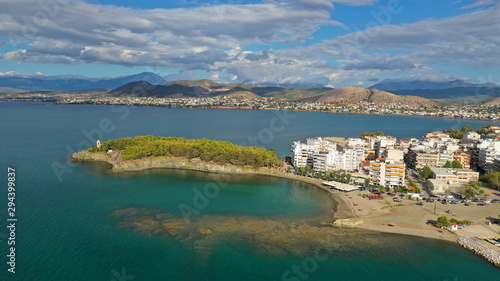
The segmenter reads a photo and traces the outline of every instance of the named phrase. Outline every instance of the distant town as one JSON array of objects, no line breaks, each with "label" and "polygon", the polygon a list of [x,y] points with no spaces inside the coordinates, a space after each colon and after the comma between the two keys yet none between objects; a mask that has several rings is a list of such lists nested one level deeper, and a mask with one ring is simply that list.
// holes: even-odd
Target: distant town
[{"label": "distant town", "polygon": [[329,103],[286,100],[270,97],[250,98],[225,96],[205,97],[181,97],[177,98],[171,97],[166,98],[144,97],[89,97],[89,95],[62,95],[58,96],[39,94],[31,96],[0,99],[0,101],[35,101],[55,102],[59,104],[84,104],[107,105],[150,106],[177,108],[201,108],[224,109],[248,109],[281,110],[311,111],[337,113],[379,114],[396,115],[422,116],[479,120],[500,120],[500,106],[496,104],[468,105],[460,106],[456,105],[422,106],[412,106],[401,103],[388,103],[384,104],[364,101],[349,103]]}]

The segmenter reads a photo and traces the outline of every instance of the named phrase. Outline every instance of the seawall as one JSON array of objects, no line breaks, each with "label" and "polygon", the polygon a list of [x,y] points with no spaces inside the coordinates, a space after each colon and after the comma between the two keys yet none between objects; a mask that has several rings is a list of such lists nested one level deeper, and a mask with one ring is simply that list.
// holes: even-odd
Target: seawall
[{"label": "seawall", "polygon": [[496,251],[483,245],[482,245],[470,238],[464,237],[458,237],[457,240],[458,244],[467,249],[482,257],[492,263],[499,267],[500,267],[500,251]]}]

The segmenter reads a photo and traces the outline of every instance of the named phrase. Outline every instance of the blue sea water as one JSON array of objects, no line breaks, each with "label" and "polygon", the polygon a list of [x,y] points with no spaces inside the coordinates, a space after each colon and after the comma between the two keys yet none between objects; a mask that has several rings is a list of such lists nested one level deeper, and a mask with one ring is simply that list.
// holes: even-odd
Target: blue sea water
[{"label": "blue sea water", "polygon": [[[359,247],[331,253],[326,260],[310,263],[310,256],[293,255],[277,256],[256,252],[252,245],[230,243],[222,239],[209,258],[200,258],[197,253],[176,240],[161,236],[152,236],[117,226],[118,221],[111,213],[122,208],[144,208],[179,215],[179,204],[192,204],[195,193],[210,184],[223,182],[225,187],[199,211],[198,216],[251,216],[264,219],[301,221],[329,212],[332,202],[319,190],[307,184],[280,178],[214,175],[192,171],[164,170],[119,174],[108,174],[105,165],[73,163],[64,160],[73,152],[89,146],[97,138],[103,140],[149,134],[153,135],[216,139],[276,149],[279,155],[289,155],[290,142],[316,136],[356,136],[366,131],[381,131],[399,137],[420,137],[426,132],[451,128],[459,128],[468,123],[477,129],[489,122],[418,117],[245,110],[198,110],[145,107],[0,103],[0,199],[0,234],[7,234],[7,167],[16,169],[16,274],[7,273],[8,246],[6,236],[0,236],[0,280],[402,280],[499,280],[500,271],[480,258],[452,243],[414,237],[384,234],[372,234],[379,242],[376,246]],[[301,274],[294,273],[293,268],[301,268]]]}]

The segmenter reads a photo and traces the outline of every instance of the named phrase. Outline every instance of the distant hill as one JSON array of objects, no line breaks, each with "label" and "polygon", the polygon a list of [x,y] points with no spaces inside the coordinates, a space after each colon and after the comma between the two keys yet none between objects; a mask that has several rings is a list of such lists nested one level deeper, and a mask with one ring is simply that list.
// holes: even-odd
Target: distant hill
[{"label": "distant hill", "polygon": [[114,78],[101,79],[97,80],[95,79],[82,77],[62,76],[57,77],[51,76],[0,76],[0,87],[6,87],[30,91],[45,90],[64,90],[68,91],[89,89],[94,88],[102,88],[113,89],[121,86],[127,83],[137,81],[146,81],[152,84],[163,84],[167,82],[162,77],[150,72],[144,72],[138,74]]},{"label": "distant hill", "polygon": [[388,79],[381,82],[368,88],[375,89],[394,92],[394,91],[403,90],[429,89],[443,89],[461,87],[474,87],[477,85],[468,82],[464,80],[457,80],[442,82],[438,82],[422,80],[405,81],[401,81],[391,80]]},{"label": "distant hill", "polygon": [[373,102],[377,104],[392,103],[399,103],[411,106],[431,106],[436,104],[436,102],[421,97],[407,96],[400,96],[387,92],[374,89],[368,89],[357,87],[351,87],[335,89],[327,88],[295,88],[289,89],[278,87],[258,87],[242,84],[234,84],[226,85],[213,82],[214,81],[206,80],[184,80],[171,82],[163,85],[153,85],[145,81],[133,82],[127,84],[109,92],[108,94],[115,97],[132,96],[173,97],[202,97],[225,96],[248,98],[265,97],[270,97],[285,100],[318,102],[333,103],[355,103],[361,101]]},{"label": "distant hill", "polygon": [[405,81],[400,81],[388,79],[369,87],[369,89],[375,89],[387,91],[399,95],[406,95],[417,96],[432,99],[452,99],[456,102],[462,103],[459,99],[463,101],[472,102],[479,102],[488,98],[500,96],[500,86],[494,83],[475,84],[459,79],[451,81],[439,82],[421,80]]},{"label": "distant hill", "polygon": [[108,93],[109,95],[117,97],[127,96],[146,97],[155,97],[159,98],[168,97],[174,98],[175,97],[203,97],[213,95],[219,91],[224,86],[209,80],[194,80],[192,81],[184,80],[167,83],[163,85],[153,85],[146,81],[131,82],[124,85],[109,92]]},{"label": "distant hill", "polygon": [[19,89],[18,89],[7,87],[0,87],[0,94],[10,94],[22,92],[25,90]]},{"label": "distant hill", "polygon": [[401,95],[409,95],[418,96],[430,99],[450,99],[455,98],[478,97],[500,97],[500,87],[454,87],[456,88],[438,89],[425,89],[407,90],[403,90],[393,91],[394,94]]},{"label": "distant hill", "polygon": [[399,96],[388,92],[375,89],[369,89],[358,87],[346,87],[344,88],[334,89],[327,92],[318,98],[317,101],[332,103],[356,103],[361,101],[372,102],[376,104],[381,104],[398,103],[410,106],[432,106],[437,104],[436,102],[425,98],[412,96]]}]

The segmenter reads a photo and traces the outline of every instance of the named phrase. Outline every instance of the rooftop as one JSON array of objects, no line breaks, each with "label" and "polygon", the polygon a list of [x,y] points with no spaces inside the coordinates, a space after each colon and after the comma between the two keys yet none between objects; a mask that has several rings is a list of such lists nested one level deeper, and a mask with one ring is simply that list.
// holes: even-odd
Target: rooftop
[{"label": "rooftop", "polygon": [[447,175],[451,176],[455,175],[455,170],[450,168],[432,168],[432,171],[436,174],[443,175]]}]

